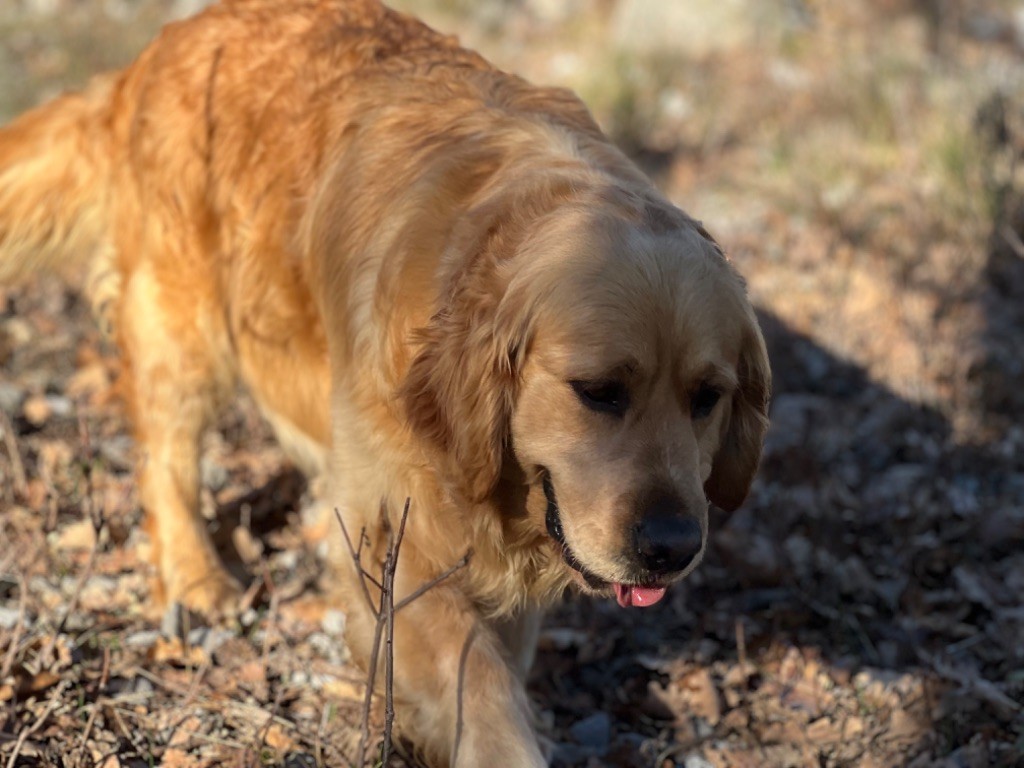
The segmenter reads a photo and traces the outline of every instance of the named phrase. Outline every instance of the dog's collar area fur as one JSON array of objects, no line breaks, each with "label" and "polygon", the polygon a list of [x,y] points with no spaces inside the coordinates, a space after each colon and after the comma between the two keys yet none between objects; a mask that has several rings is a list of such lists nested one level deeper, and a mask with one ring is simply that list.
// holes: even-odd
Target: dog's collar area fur
[{"label": "dog's collar area fur", "polygon": [[550,473],[544,470],[542,483],[547,504],[546,515],[546,527],[551,538],[559,545],[563,560],[573,569],[580,573],[587,585],[596,590],[606,590],[611,586],[608,582],[592,573],[583,566],[576,557],[566,542],[556,495]]}]

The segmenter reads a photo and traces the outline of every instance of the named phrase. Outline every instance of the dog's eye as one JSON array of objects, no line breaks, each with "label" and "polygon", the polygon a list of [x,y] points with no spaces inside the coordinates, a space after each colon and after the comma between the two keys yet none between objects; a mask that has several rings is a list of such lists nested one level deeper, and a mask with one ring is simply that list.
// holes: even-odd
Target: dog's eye
[{"label": "dog's eye", "polygon": [[707,384],[701,386],[691,400],[691,406],[692,418],[697,419],[706,418],[711,413],[721,396],[721,392]]},{"label": "dog's eye", "polygon": [[629,405],[629,396],[626,386],[621,382],[612,380],[595,382],[574,380],[569,383],[583,404],[592,410],[619,415],[625,412]]}]

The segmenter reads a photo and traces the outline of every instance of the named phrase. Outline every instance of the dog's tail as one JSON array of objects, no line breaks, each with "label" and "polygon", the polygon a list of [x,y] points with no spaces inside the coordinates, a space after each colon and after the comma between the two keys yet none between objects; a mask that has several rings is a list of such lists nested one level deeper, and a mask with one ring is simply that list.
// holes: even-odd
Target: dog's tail
[{"label": "dog's tail", "polygon": [[67,94],[26,113],[0,131],[0,283],[17,280],[39,271],[67,273],[86,263],[103,250],[108,227],[111,163],[110,106],[115,77],[109,75],[96,78],[82,93]]}]

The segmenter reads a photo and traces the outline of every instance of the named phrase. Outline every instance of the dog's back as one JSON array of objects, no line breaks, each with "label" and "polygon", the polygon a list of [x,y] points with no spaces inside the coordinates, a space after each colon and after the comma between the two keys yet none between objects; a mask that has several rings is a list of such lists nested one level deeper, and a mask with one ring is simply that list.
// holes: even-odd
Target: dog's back
[{"label": "dog's back", "polygon": [[[159,259],[161,251],[180,250],[186,240],[200,240],[205,253],[219,256],[221,267],[246,254],[261,216],[280,222],[282,251],[289,250],[301,202],[308,198],[342,126],[335,118],[355,73],[444,65],[486,68],[484,60],[415,20],[386,9],[374,0],[309,0],[283,3],[275,0],[225,0],[195,17],[168,26],[131,66],[119,73],[98,76],[82,93],[65,95],[25,114],[0,131],[0,282],[11,282],[41,270],[69,271],[116,247],[118,269],[129,274],[140,259]],[[174,231],[148,232],[148,220],[175,224]]]},{"label": "dog's back", "polygon": [[[493,72],[482,58],[415,20],[385,8],[375,0],[225,0],[195,17],[171,25],[124,71],[98,77],[82,94],[69,94],[33,110],[0,131],[0,283],[46,270],[79,276],[87,267],[86,291],[102,324],[116,332],[130,369],[145,369],[155,340],[125,320],[136,304],[177,328],[191,327],[194,333],[175,333],[186,359],[206,361],[198,375],[214,380],[214,395],[227,393],[239,377],[249,385],[290,453],[309,474],[319,471],[328,437],[326,343],[312,286],[318,282],[301,241],[301,221],[348,133],[358,131],[359,111],[374,101],[372,81],[383,84],[437,68]],[[128,385],[124,394],[137,410],[138,388]]]}]

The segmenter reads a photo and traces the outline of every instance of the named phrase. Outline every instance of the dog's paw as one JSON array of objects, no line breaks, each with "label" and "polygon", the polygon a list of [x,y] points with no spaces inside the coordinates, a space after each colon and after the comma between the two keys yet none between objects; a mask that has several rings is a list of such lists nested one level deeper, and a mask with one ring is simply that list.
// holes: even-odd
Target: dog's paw
[{"label": "dog's paw", "polygon": [[167,595],[169,602],[176,603],[201,616],[211,623],[229,621],[237,617],[243,609],[243,589],[239,583],[221,568],[210,570],[204,575],[186,580],[180,579],[167,587]]}]

